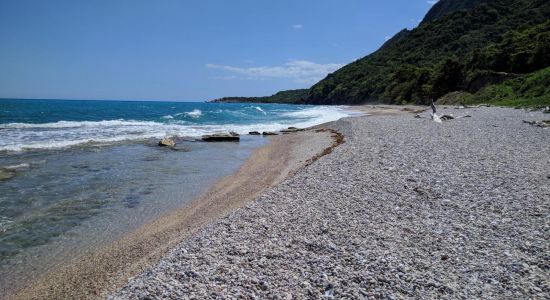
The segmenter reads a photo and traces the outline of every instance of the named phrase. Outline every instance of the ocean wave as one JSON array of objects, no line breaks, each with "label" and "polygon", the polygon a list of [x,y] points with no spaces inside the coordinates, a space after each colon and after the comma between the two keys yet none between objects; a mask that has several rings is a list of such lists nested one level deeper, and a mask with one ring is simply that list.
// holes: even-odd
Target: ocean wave
[{"label": "ocean wave", "polygon": [[296,111],[286,112],[281,113],[281,116],[302,119],[306,118],[309,119],[317,119],[322,118],[320,119],[330,118],[332,119],[336,117],[340,118],[349,115],[349,112],[346,111],[347,107],[343,106],[331,107],[323,106],[318,107],[314,107]]},{"label": "ocean wave", "polygon": [[[272,109],[264,120],[253,119],[258,123],[248,124],[250,115],[242,111],[230,110],[224,112],[228,117],[228,123],[220,124],[213,119],[209,122],[207,118],[201,118],[202,123],[179,120],[171,120],[165,123],[149,121],[123,120],[85,121],[78,122],[72,121],[63,121],[41,124],[19,123],[0,124],[2,131],[2,137],[0,141],[0,151],[16,151],[64,148],[87,144],[92,145],[109,144],[126,141],[136,141],[169,136],[194,137],[221,131],[233,131],[243,135],[251,131],[276,131],[290,127],[306,128],[327,122],[334,121],[352,114],[343,107],[306,107],[301,110],[295,111],[281,111],[274,114]],[[196,109],[182,114],[198,117],[203,115],[202,110]]]},{"label": "ocean wave", "polygon": [[98,127],[121,126],[140,126],[147,125],[154,126],[163,124],[150,121],[138,121],[132,120],[128,121],[120,119],[116,120],[90,121],[61,121],[50,123],[14,123],[0,124],[0,129],[17,129],[50,128],[54,129],[67,128],[92,127]]},{"label": "ocean wave", "polygon": [[29,168],[31,166],[27,163],[22,163],[20,164],[14,165],[10,165],[1,167],[2,169],[13,170],[21,169],[25,168]]},{"label": "ocean wave", "polygon": [[197,118],[201,116],[202,116],[202,111],[198,109],[194,109],[190,112],[186,112],[185,115],[192,117]]},{"label": "ocean wave", "polygon": [[[107,137],[91,138],[79,139],[59,141],[42,141],[19,144],[14,144],[10,145],[0,146],[0,151],[11,151],[16,152],[26,150],[51,149],[58,149],[71,147],[85,144],[96,145],[106,144],[125,141],[134,140],[137,138],[133,136],[116,136],[118,137],[105,138]],[[142,136],[137,139],[146,139],[146,136]],[[155,136],[150,136],[151,138]]]},{"label": "ocean wave", "polygon": [[250,108],[254,109],[260,112],[265,115],[267,115],[267,112],[262,109],[261,107],[257,106],[251,106]]}]

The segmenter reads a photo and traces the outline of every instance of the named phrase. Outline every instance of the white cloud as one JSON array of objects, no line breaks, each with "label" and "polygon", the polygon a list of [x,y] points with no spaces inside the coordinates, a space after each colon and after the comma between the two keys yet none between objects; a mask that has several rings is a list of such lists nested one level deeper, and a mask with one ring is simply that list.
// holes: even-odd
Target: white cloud
[{"label": "white cloud", "polygon": [[229,76],[220,76],[214,77],[214,79],[223,80],[232,80],[237,79],[237,76],[231,75]]},{"label": "white cloud", "polygon": [[331,64],[320,64],[303,60],[292,60],[280,66],[244,67],[238,67],[225,65],[207,64],[206,67],[213,69],[218,69],[240,75],[246,79],[253,80],[269,78],[290,78],[299,83],[314,83],[324,78],[327,74],[335,71],[343,66],[343,64],[329,63]]},{"label": "white cloud", "polygon": [[292,25],[292,28],[296,30],[300,30],[304,28],[305,27],[301,24],[294,24],[296,25]]},{"label": "white cloud", "polygon": [[437,4],[436,3],[440,0],[427,0],[426,2],[431,5]]}]

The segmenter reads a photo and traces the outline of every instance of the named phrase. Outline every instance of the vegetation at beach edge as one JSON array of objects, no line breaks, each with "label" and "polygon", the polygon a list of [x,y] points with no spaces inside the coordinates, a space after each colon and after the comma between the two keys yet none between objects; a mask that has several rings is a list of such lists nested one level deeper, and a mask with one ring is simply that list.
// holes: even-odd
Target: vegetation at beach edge
[{"label": "vegetation at beach edge", "polygon": [[439,104],[445,104],[468,105],[484,103],[493,105],[514,107],[518,108],[523,107],[545,108],[550,106],[550,68],[546,68],[524,76],[505,81],[499,84],[490,85],[482,89],[478,92],[474,94],[466,92],[456,92],[450,93],[441,98],[436,102]]}]

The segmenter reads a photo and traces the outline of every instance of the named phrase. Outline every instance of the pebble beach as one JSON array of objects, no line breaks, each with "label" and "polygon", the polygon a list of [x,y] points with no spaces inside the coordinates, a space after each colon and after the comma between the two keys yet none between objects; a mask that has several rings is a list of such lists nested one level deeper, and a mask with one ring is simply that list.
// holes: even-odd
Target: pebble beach
[{"label": "pebble beach", "polygon": [[455,109],[448,106],[442,113],[469,117],[434,123],[426,111],[417,116],[406,112],[347,118],[323,126],[343,134],[345,142],[275,186],[265,191],[248,204],[218,219],[172,249],[156,263],[139,275],[131,278],[123,288],[111,294],[110,299],[424,299],[542,299],[550,296],[550,130],[522,122],[547,120],[549,116],[538,112],[500,108]]}]

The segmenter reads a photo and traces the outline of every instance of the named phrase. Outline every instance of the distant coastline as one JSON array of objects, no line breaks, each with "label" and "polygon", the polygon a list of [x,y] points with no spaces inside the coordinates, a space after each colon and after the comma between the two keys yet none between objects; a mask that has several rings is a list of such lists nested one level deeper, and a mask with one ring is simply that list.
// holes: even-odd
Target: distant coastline
[{"label": "distant coastline", "polygon": [[307,104],[306,100],[309,90],[307,89],[298,89],[294,90],[282,91],[270,96],[250,97],[225,97],[212,100],[207,102],[218,103],[268,103],[291,104]]}]

